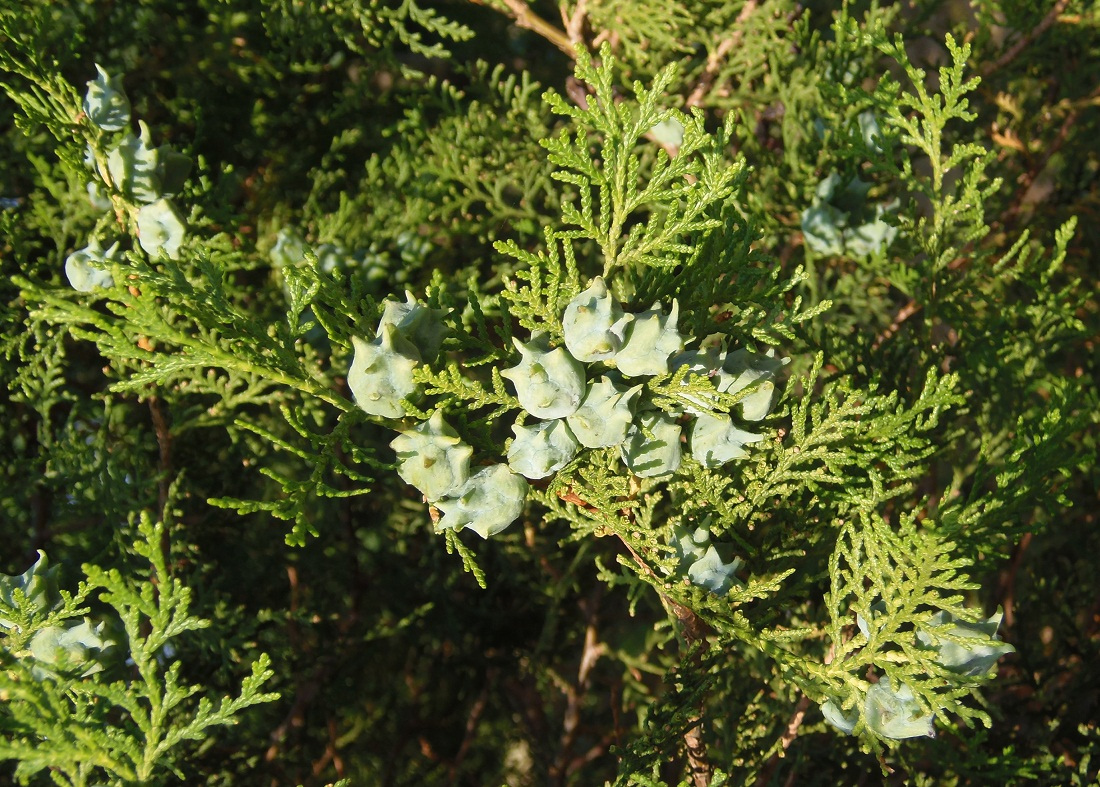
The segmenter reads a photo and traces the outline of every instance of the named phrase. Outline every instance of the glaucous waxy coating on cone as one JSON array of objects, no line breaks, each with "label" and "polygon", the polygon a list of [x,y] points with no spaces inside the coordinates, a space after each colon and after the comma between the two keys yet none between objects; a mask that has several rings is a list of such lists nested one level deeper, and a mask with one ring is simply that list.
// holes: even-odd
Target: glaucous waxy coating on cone
[{"label": "glaucous waxy coating on cone", "polygon": [[[42,550],[38,550],[38,560],[21,575],[8,575],[0,574],[0,598],[10,608],[19,608],[14,596],[15,590],[20,590],[31,607],[24,607],[24,612],[31,613],[34,607],[44,615],[61,600],[57,576],[59,566],[49,567],[47,556]],[[0,616],[0,628],[10,628],[15,625],[11,619]]]},{"label": "glaucous waxy coating on cone", "polygon": [[36,662],[31,674],[38,680],[54,679],[59,676],[56,671],[76,672],[84,678],[103,670],[102,659],[105,651],[114,648],[115,642],[110,637],[106,622],[93,623],[89,618],[84,618],[82,622],[74,625],[58,625],[41,628],[35,633],[28,644],[28,650]]},{"label": "glaucous waxy coating on cone", "polygon": [[736,558],[729,563],[724,563],[715,546],[711,545],[707,549],[703,556],[689,566],[686,573],[692,583],[720,596],[727,594],[735,581],[734,575],[742,562]]},{"label": "glaucous waxy coating on cone", "polygon": [[774,379],[777,372],[788,362],[790,358],[777,358],[771,355],[751,352],[745,349],[740,349],[726,354],[722,367],[725,373],[718,387],[719,391],[734,394],[757,382],[757,388],[738,402],[742,409],[742,416],[745,420],[754,421],[762,420],[770,411],[775,388]]},{"label": "glaucous waxy coating on cone", "polygon": [[161,199],[144,206],[138,211],[137,224],[139,235],[139,242],[143,250],[151,256],[156,256],[162,249],[169,258],[175,260],[179,258],[179,251],[185,236],[185,225],[173,203],[166,199]]},{"label": "glaucous waxy coating on cone", "polygon": [[934,715],[922,710],[911,689],[907,684],[902,683],[897,691],[893,691],[888,678],[884,676],[868,690],[864,704],[864,717],[869,728],[885,738],[898,739],[917,737],[935,737],[933,725]]},{"label": "glaucous waxy coating on cone", "polygon": [[487,538],[504,530],[521,515],[529,486],[523,477],[513,472],[505,464],[497,464],[482,469],[470,478],[454,495],[439,502],[437,506],[444,516],[436,526],[437,533],[447,529],[468,528]]},{"label": "glaucous waxy coating on cone", "polygon": [[[620,447],[620,454],[623,461],[632,472],[641,477],[658,477],[674,473],[681,465],[681,427],[661,411],[649,411],[639,415],[628,431],[627,437]],[[648,430],[654,437],[647,437],[644,430]]]},{"label": "glaucous waxy coating on cone", "polygon": [[708,468],[720,467],[730,461],[745,457],[748,453],[742,448],[745,444],[758,442],[763,439],[762,435],[747,432],[734,427],[729,415],[699,414],[692,426],[690,437],[690,448],[692,457]]},{"label": "glaucous waxy coating on cone", "polygon": [[393,326],[387,325],[376,339],[370,342],[358,337],[352,337],[354,352],[353,361],[347,377],[347,383],[358,406],[369,414],[391,418],[401,418],[406,414],[400,400],[413,396],[416,391],[416,384],[413,378],[413,370],[420,362],[419,353],[415,346],[402,337]]},{"label": "glaucous waxy coating on cone", "polygon": [[140,137],[129,131],[107,155],[108,172],[115,187],[129,198],[139,202],[148,203],[154,202],[163,196],[158,148],[153,148],[150,132],[144,122],[139,122]]},{"label": "glaucous waxy coating on cone", "polygon": [[[725,373],[722,368],[725,355],[719,347],[712,346],[707,348],[684,351],[672,357],[669,362],[669,370],[674,373],[686,366],[688,370],[681,382],[682,387],[695,383],[701,379],[707,380],[713,389],[718,390]],[[707,393],[697,394],[693,393],[684,397],[691,403],[683,405],[684,410],[695,415],[711,411],[717,407],[717,396]]]},{"label": "glaucous waxy coating on cone", "polygon": [[529,426],[513,425],[512,430],[516,437],[508,449],[508,466],[514,471],[532,480],[544,478],[556,472],[566,465],[576,454],[579,449],[579,443],[565,421],[558,420],[540,422]]},{"label": "glaucous waxy coating on cone", "polygon": [[121,77],[111,77],[105,69],[96,63],[97,78],[86,83],[88,88],[82,105],[83,112],[93,124],[106,131],[118,131],[129,125],[131,106],[122,85]]},{"label": "glaucous waxy coating on cone", "polygon": [[65,269],[66,277],[73,288],[80,292],[90,292],[98,288],[106,288],[113,286],[113,277],[109,269],[110,261],[116,257],[119,247],[117,242],[111,245],[107,250],[103,250],[98,240],[93,237],[89,242],[88,246],[71,254],[66,258]]},{"label": "glaucous waxy coating on cone", "polygon": [[549,419],[562,418],[576,411],[582,400],[585,389],[585,375],[583,366],[562,347],[549,350],[546,333],[536,333],[526,345],[515,338],[514,342],[521,355],[521,360],[518,365],[502,371],[501,375],[512,382],[521,405],[527,412],[539,418]]},{"label": "glaucous waxy coating on cone", "polygon": [[596,277],[588,288],[572,299],[565,309],[563,317],[563,328],[565,344],[571,355],[578,360],[586,363],[610,360],[623,345],[625,331],[632,317],[625,314],[616,300],[610,295],[602,277]]},{"label": "glaucous waxy coating on cone", "polygon": [[937,612],[929,622],[932,626],[945,627],[944,633],[953,637],[962,638],[964,642],[954,641],[929,630],[918,629],[916,636],[918,642],[926,647],[933,648],[937,651],[936,661],[946,668],[967,676],[979,676],[988,672],[1002,655],[1016,651],[1012,645],[996,639],[996,632],[1004,615],[999,608],[996,613],[984,621],[972,622],[961,620],[944,611]]},{"label": "glaucous waxy coating on cone", "polygon": [[633,404],[642,389],[640,385],[625,391],[620,390],[610,379],[605,376],[589,383],[587,392],[579,408],[565,419],[579,442],[589,448],[611,447],[622,443],[633,418]]},{"label": "glaucous waxy coating on cone", "polygon": [[670,312],[667,316],[656,302],[651,309],[637,315],[627,328],[626,336],[622,347],[612,360],[615,366],[626,376],[658,375],[669,372],[669,358],[683,349],[683,339],[677,330],[678,304],[674,298]]},{"label": "glaucous waxy coating on cone", "polygon": [[402,479],[422,492],[429,502],[434,502],[454,492],[468,480],[470,462],[473,451],[472,447],[462,442],[457,432],[444,421],[441,410],[436,410],[429,420],[403,432],[390,443],[400,461],[398,472]]},{"label": "glaucous waxy coating on cone", "polygon": [[433,309],[417,301],[411,292],[405,291],[405,302],[388,299],[383,302],[384,310],[380,320],[377,333],[381,333],[383,326],[387,324],[393,325],[420,351],[422,359],[429,360],[434,359],[438,354],[447,329],[442,320],[443,310]]},{"label": "glaucous waxy coating on cone", "polygon": [[859,720],[859,713],[857,709],[853,708],[848,713],[844,713],[834,701],[829,700],[821,705],[821,711],[826,721],[837,729],[846,734],[851,734]]}]

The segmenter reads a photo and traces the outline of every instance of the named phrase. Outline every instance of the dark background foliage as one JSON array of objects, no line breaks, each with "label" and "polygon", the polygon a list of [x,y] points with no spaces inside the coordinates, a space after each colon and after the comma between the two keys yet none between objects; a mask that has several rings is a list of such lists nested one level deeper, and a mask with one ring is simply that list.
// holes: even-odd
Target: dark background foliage
[{"label": "dark background foliage", "polygon": [[[1000,517],[973,522],[982,607],[1007,611],[1000,635],[1016,647],[984,694],[992,730],[941,729],[940,738],[907,743],[881,763],[826,726],[813,705],[782,759],[773,756],[800,698],[761,653],[735,647],[685,675],[676,633],[657,597],[602,581],[593,565],[613,566],[627,552],[615,539],[573,539],[529,521],[477,551],[489,585],[482,590],[427,522],[423,507],[385,464],[358,468],[375,479],[369,496],[310,497],[305,518],[318,535],[288,547],[287,524],[264,510],[244,517],[208,499],[274,500],[282,492],[259,468],[302,479],[315,471],[311,458],[273,449],[236,419],[277,431],[293,441],[275,405],[295,407],[318,429],[333,428],[333,416],[298,393],[284,392],[229,408],[214,395],[181,387],[115,394],[96,347],[33,317],[12,276],[64,287],[63,263],[96,221],[82,188],[55,168],[57,142],[42,128],[17,124],[14,104],[0,100],[0,324],[4,328],[0,406],[0,572],[20,574],[43,548],[73,587],[84,561],[110,565],[131,541],[130,512],[173,508],[173,570],[194,589],[196,611],[213,625],[179,642],[179,661],[214,696],[233,691],[246,664],[262,651],[271,654],[281,701],[263,705],[199,745],[180,764],[188,784],[455,784],[596,784],[615,780],[625,755],[637,774],[678,781],[684,770],[682,700],[701,679],[717,765],[758,784],[916,783],[1086,783],[1095,776],[1100,618],[1096,386],[1099,373],[1096,249],[1100,243],[1100,15],[1085,2],[923,2],[881,4],[874,12],[904,34],[913,63],[931,69],[945,61],[944,32],[972,42],[971,68],[983,81],[971,98],[974,121],[952,125],[953,141],[975,141],[991,153],[990,172],[1003,180],[983,204],[989,233],[945,267],[920,262],[921,248],[895,249],[891,260],[807,257],[798,220],[820,176],[844,161],[813,132],[814,119],[843,116],[821,62],[837,2],[593,3],[583,40],[611,37],[627,78],[647,80],[668,61],[682,61],[682,80],[668,101],[684,107],[704,76],[717,88],[699,103],[713,128],[729,113],[740,119],[732,145],[754,168],[744,207],[762,233],[757,249],[786,271],[808,264],[801,295],[835,305],[806,327],[791,355],[824,351],[828,372],[915,398],[924,368],[958,372],[966,404],[941,437],[951,449],[918,484],[933,501],[986,438],[1002,441],[989,455],[1011,458],[1028,433],[1061,435],[1044,477],[1013,479],[1020,493]],[[539,143],[558,123],[538,98],[545,87],[568,93],[574,62],[552,40],[515,22],[516,3],[403,3],[126,0],[118,2],[30,2],[14,13],[40,18],[38,45],[79,90],[100,64],[123,76],[135,116],[197,163],[187,198],[238,252],[225,282],[254,321],[277,323],[286,309],[268,257],[280,228],[292,227],[312,244],[335,243],[370,256],[384,274],[346,273],[348,286],[378,298],[443,277],[492,285],[503,275],[492,241],[535,244],[564,197]],[[1055,281],[1004,275],[995,261],[1023,230],[1045,247],[1070,215],[1079,222]],[[787,613],[796,621],[820,615],[822,576],[805,576]],[[834,41],[830,53],[863,74],[887,71],[882,54]],[[714,39],[746,10],[742,37],[714,73],[705,72]],[[390,432],[363,422],[352,426],[359,445],[386,445]],[[561,27],[551,2],[531,9]],[[994,474],[970,473],[968,483],[994,485]],[[347,477],[328,473],[334,488],[351,488]],[[1063,421],[1043,423],[1053,400]],[[775,514],[796,527],[795,508]],[[1051,294],[1076,280],[1067,297]]]}]

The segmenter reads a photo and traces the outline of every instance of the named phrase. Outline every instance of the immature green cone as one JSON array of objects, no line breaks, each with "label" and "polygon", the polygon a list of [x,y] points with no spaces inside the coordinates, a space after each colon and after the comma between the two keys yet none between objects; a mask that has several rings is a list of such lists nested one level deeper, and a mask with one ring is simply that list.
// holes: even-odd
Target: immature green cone
[{"label": "immature green cone", "polygon": [[105,69],[96,63],[97,78],[87,82],[87,91],[82,107],[85,114],[93,124],[106,131],[119,131],[129,124],[131,106],[122,85],[121,77],[111,77]]},{"label": "immature green cone", "polygon": [[183,221],[173,203],[165,198],[141,207],[137,216],[138,239],[143,250],[155,257],[162,249],[169,258],[175,260],[179,258],[179,251],[184,239],[186,229]]},{"label": "immature green cone", "polygon": [[[639,415],[636,424],[632,425],[625,441],[620,448],[620,454],[623,461],[635,474],[641,477],[658,477],[674,473],[681,465],[681,427],[660,411],[649,411]],[[643,428],[649,431],[654,437],[647,437]]]},{"label": "immature green cone", "polygon": [[754,421],[762,420],[771,409],[775,388],[774,380],[777,372],[788,362],[790,358],[777,358],[772,355],[751,352],[745,349],[729,352],[725,357],[722,368],[725,373],[718,387],[719,391],[734,394],[756,383],[756,388],[738,403],[742,409],[742,416],[745,420]]},{"label": "immature green cone", "polygon": [[514,471],[531,480],[544,478],[556,472],[566,465],[576,454],[579,448],[578,441],[564,420],[554,420],[537,423],[531,426],[513,425],[512,430],[516,436],[508,451],[508,465]]},{"label": "immature green cone", "polygon": [[885,738],[898,739],[917,737],[935,737],[933,723],[935,716],[922,710],[911,689],[907,684],[901,683],[897,691],[892,689],[888,677],[884,676],[868,690],[864,704],[864,717],[869,728]]},{"label": "immature green cone", "polygon": [[36,680],[56,679],[61,672],[74,672],[85,678],[104,669],[102,661],[104,652],[113,647],[116,643],[108,637],[107,625],[104,621],[95,625],[86,617],[80,624],[51,626],[38,630],[30,640],[28,648],[36,663],[32,673]]},{"label": "immature green cone", "polygon": [[[937,651],[936,661],[946,668],[967,676],[978,676],[989,672],[1002,655],[1015,652],[1014,646],[996,639],[996,633],[1004,613],[999,610],[985,621],[971,622],[958,619],[944,611],[937,612],[930,621],[931,626],[945,627],[943,634],[925,629],[918,629],[916,636],[918,642]],[[964,641],[955,641],[946,637],[958,638]]]},{"label": "immature green cone", "polygon": [[610,379],[605,376],[590,382],[581,406],[565,419],[579,442],[588,448],[612,447],[624,441],[633,416],[633,405],[643,386],[638,385],[626,391],[620,390]]},{"label": "immature green cone", "polygon": [[87,293],[99,288],[110,288],[114,283],[112,273],[108,270],[110,261],[116,258],[119,247],[117,241],[104,251],[97,238],[92,238],[86,247],[72,253],[66,258],[65,269],[66,276],[73,288],[78,291]]},{"label": "immature green cone", "polygon": [[467,528],[486,538],[503,531],[521,515],[529,486],[526,480],[503,464],[497,464],[482,469],[468,480],[454,495],[439,502],[437,506],[444,516],[436,527],[437,533],[447,529]]},{"label": "immature green cone", "polygon": [[522,357],[519,364],[501,372],[502,376],[512,381],[521,405],[527,412],[537,417],[547,419],[562,418],[576,411],[580,404],[585,390],[585,376],[583,366],[561,347],[548,351],[547,336],[543,333],[536,333],[527,345],[514,338],[514,342]]},{"label": "immature green cone", "polygon": [[616,300],[610,295],[602,277],[596,277],[588,288],[572,299],[566,308],[563,317],[563,330],[566,347],[575,359],[586,363],[609,360],[618,352],[624,340],[624,333],[632,317],[625,314]]},{"label": "immature green cone", "polygon": [[457,432],[444,421],[442,411],[437,409],[429,420],[403,432],[390,443],[400,461],[398,472],[401,478],[424,494],[428,502],[434,502],[454,492],[468,480],[473,448],[462,441]]},{"label": "immature green cone", "polygon": [[[21,575],[12,576],[0,574],[0,601],[9,608],[17,608],[14,591],[18,589],[23,593],[27,601],[40,612],[46,612],[61,600],[58,585],[57,574],[59,567],[49,567],[46,554],[39,549],[37,561]],[[10,628],[15,624],[12,620],[0,614],[0,627]],[[29,614],[35,610],[25,608],[24,613]]]},{"label": "immature green cone", "polygon": [[821,711],[826,721],[835,728],[846,734],[851,734],[859,720],[859,711],[854,708],[846,713],[832,700],[828,700],[821,705]]},{"label": "immature green cone", "polygon": [[741,430],[733,426],[730,415],[699,414],[692,426],[690,437],[691,455],[707,468],[719,467],[733,460],[747,456],[744,445],[761,441],[763,436]]},{"label": "immature green cone", "polygon": [[694,562],[688,567],[686,572],[689,579],[693,584],[702,587],[719,596],[726,595],[736,580],[735,573],[741,565],[741,561],[735,557],[730,563],[724,563],[715,546],[711,545],[707,549],[703,556]]},{"label": "immature green cone", "polygon": [[140,136],[135,136],[129,131],[107,155],[108,172],[115,187],[130,199],[144,203],[152,203],[164,196],[162,187],[159,149],[153,147],[150,132],[144,122],[139,121]]},{"label": "immature green cone", "polygon": [[683,349],[683,339],[677,330],[678,304],[674,298],[669,315],[665,315],[659,304],[655,303],[649,310],[635,316],[627,329],[625,340],[620,350],[613,358],[614,365],[626,376],[659,375],[669,372],[669,358]]},{"label": "immature green cone", "polygon": [[[681,382],[683,387],[705,378],[714,389],[719,385],[723,375],[722,364],[725,354],[717,347],[684,351],[672,357],[669,363],[670,371],[677,372],[685,366],[688,370]],[[697,415],[714,410],[717,406],[717,396],[709,393],[693,394],[683,397],[691,403],[683,406],[684,411]]]},{"label": "immature green cone", "polygon": [[378,332],[387,324],[393,325],[411,342],[418,348],[423,359],[430,360],[437,356],[446,332],[446,327],[442,321],[443,311],[418,303],[411,292],[405,291],[406,302],[402,302],[388,299],[383,302],[384,311],[379,323]]},{"label": "immature green cone", "polygon": [[354,351],[353,362],[348,373],[347,382],[358,406],[369,414],[391,418],[401,418],[406,414],[400,400],[413,396],[416,391],[416,384],[413,378],[413,370],[421,361],[418,350],[391,325],[385,325],[380,335],[373,341],[369,342],[358,337],[352,337]]}]

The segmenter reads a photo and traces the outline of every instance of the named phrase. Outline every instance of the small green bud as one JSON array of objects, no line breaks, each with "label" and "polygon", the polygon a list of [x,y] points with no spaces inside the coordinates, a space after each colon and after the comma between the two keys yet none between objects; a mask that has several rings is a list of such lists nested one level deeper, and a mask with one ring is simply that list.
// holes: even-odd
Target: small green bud
[{"label": "small green bud", "polygon": [[768,354],[755,353],[742,349],[726,354],[722,369],[726,374],[718,387],[718,391],[735,394],[752,385],[756,386],[754,390],[738,402],[742,409],[742,417],[749,421],[758,421],[763,419],[771,409],[775,385],[774,380],[777,372],[789,362],[789,358],[776,359],[770,350]]},{"label": "small green bud", "polygon": [[691,453],[694,458],[706,467],[711,468],[719,467],[735,459],[744,458],[747,454],[742,447],[746,444],[762,441],[762,436],[741,430],[733,426],[731,418],[727,415],[716,415],[709,413],[699,414],[692,426],[690,438]]},{"label": "small green bud", "polygon": [[129,124],[131,106],[123,88],[120,77],[111,77],[100,65],[96,64],[97,78],[86,83],[88,88],[83,104],[83,112],[93,124],[106,131],[119,131]]},{"label": "small green bud", "polygon": [[403,432],[390,443],[400,461],[398,472],[402,479],[422,492],[429,502],[434,502],[454,492],[468,480],[470,460],[473,452],[472,447],[462,442],[457,432],[444,421],[441,410],[436,410],[429,420]]},{"label": "small green bud", "polygon": [[581,444],[590,448],[610,447],[621,444],[624,440],[633,417],[633,404],[643,386],[636,386],[624,392],[614,385],[610,379],[605,376],[588,384],[588,388],[580,407],[566,418],[573,433]]},{"label": "small green bud", "polygon": [[613,358],[613,362],[625,376],[658,375],[669,372],[669,358],[681,350],[684,342],[676,327],[678,316],[678,303],[674,298],[670,314],[666,316],[656,302],[649,310],[635,316],[627,329],[623,346]]},{"label": "small green bud", "polygon": [[546,477],[556,472],[566,465],[576,454],[579,448],[578,441],[564,420],[543,421],[532,426],[513,425],[512,430],[516,436],[508,451],[508,465],[514,471],[532,480]]},{"label": "small green bud", "polygon": [[632,317],[624,313],[617,301],[610,295],[602,277],[596,277],[588,288],[572,299],[566,308],[563,317],[563,330],[566,347],[577,360],[584,362],[606,361],[612,358],[622,346],[626,329]]},{"label": "small green bud", "polygon": [[437,504],[444,515],[436,527],[438,533],[446,529],[468,528],[487,538],[504,530],[522,514],[528,488],[527,481],[503,464],[497,464],[482,469],[457,490],[454,497],[444,499]]},{"label": "small green bud", "polygon": [[1012,645],[996,639],[996,632],[1004,615],[999,609],[995,614],[983,621],[973,622],[958,619],[944,611],[937,612],[930,620],[931,625],[942,629],[917,629],[916,638],[921,645],[937,650],[936,661],[949,670],[971,677],[979,676],[989,672],[1000,657],[1016,651]]},{"label": "small green bud", "polygon": [[908,684],[901,683],[897,691],[892,690],[888,677],[884,677],[868,689],[864,704],[864,715],[868,728],[885,738],[900,739],[924,736],[935,737],[933,725],[934,714],[923,711]]},{"label": "small green bud", "polygon": [[[681,427],[661,411],[648,411],[638,415],[636,423],[631,426],[620,450],[622,460],[632,472],[641,477],[658,477],[674,473],[681,465]],[[644,430],[648,430],[653,437],[647,437]]]},{"label": "small green bud", "polygon": [[[55,606],[60,599],[57,577],[58,566],[49,567],[46,554],[39,549],[38,559],[30,568],[21,575],[11,576],[0,574],[0,601],[9,608],[17,608],[14,594],[16,590],[21,590],[27,601],[41,613],[45,613]],[[0,616],[0,627],[9,628],[14,627],[14,622],[7,618]],[[22,611],[30,615],[34,610],[26,609]]]},{"label": "small green bud", "polygon": [[537,417],[547,419],[562,418],[576,411],[580,405],[585,389],[584,367],[562,347],[548,350],[547,334],[537,332],[527,345],[513,339],[522,356],[519,364],[501,372],[502,376],[512,381],[522,407],[529,413]]},{"label": "small green bud", "polygon": [[138,212],[137,219],[138,238],[142,249],[153,257],[163,250],[169,258],[175,260],[179,258],[179,251],[185,236],[185,226],[181,217],[172,202],[166,199],[161,199],[142,207]]},{"label": "small green bud", "polygon": [[353,361],[348,373],[347,382],[358,406],[369,414],[391,418],[401,418],[406,414],[400,400],[412,397],[417,390],[412,371],[421,361],[418,350],[391,325],[385,325],[381,334],[371,342],[352,336],[354,351]]},{"label": "small green bud", "polygon": [[388,299],[383,302],[384,310],[378,327],[379,333],[385,324],[393,325],[410,341],[416,346],[424,359],[431,360],[437,356],[447,329],[443,322],[443,310],[431,308],[423,304],[418,303],[411,292],[405,291],[405,303]]},{"label": "small green bud", "polygon": [[107,250],[103,250],[97,238],[92,238],[89,242],[88,246],[71,254],[66,258],[65,273],[72,287],[79,292],[90,292],[98,288],[110,288],[114,283],[112,274],[107,268],[112,260],[116,259],[119,246],[117,242],[111,245]]}]

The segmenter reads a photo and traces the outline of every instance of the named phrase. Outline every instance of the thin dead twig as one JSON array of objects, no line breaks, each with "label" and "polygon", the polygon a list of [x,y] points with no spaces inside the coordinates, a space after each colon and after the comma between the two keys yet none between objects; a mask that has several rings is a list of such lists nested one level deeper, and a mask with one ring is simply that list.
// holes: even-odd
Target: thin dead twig
[{"label": "thin dead twig", "polygon": [[1007,51],[991,65],[981,72],[981,77],[986,78],[1015,60],[1033,41],[1044,33],[1050,27],[1065,10],[1070,0],[1058,0],[1038,25],[1026,33]]},{"label": "thin dead twig", "polygon": [[[572,42],[567,34],[555,27],[537,14],[522,0],[502,0],[508,9],[513,20],[517,26],[531,31],[543,37],[572,59],[576,57]],[[469,0],[477,5],[486,5],[485,0]]]},{"label": "thin dead twig", "polygon": [[722,40],[716,48],[709,54],[705,68],[692,92],[685,103],[689,107],[700,106],[712,87],[723,62],[730,51],[738,45],[743,37],[744,33],[743,25],[758,5],[757,0],[749,0],[743,7],[735,22],[736,28],[728,38]]}]

